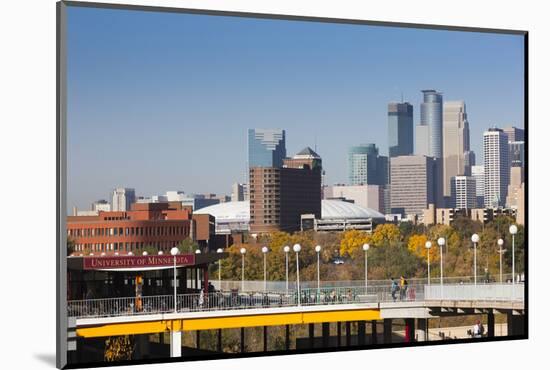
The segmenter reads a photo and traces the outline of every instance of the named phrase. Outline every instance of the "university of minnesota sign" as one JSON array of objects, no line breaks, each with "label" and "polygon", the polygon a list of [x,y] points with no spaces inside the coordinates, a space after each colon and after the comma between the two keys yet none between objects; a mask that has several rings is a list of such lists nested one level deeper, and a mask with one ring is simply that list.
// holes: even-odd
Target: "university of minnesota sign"
[{"label": "university of minnesota sign", "polygon": [[[151,256],[120,256],[84,257],[83,260],[83,270],[108,269],[144,268],[163,267],[173,266],[174,262],[174,256],[168,255],[155,255]],[[193,265],[195,262],[195,255],[193,254],[176,255],[176,266],[182,266]]]}]

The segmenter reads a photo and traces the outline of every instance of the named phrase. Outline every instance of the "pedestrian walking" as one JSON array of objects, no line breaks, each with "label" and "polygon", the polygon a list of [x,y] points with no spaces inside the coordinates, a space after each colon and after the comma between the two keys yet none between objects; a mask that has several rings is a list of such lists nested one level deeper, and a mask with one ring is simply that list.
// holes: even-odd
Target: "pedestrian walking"
[{"label": "pedestrian walking", "polygon": [[399,287],[397,283],[393,277],[391,277],[391,295],[394,302],[395,302],[397,298],[396,296],[397,292],[399,289]]},{"label": "pedestrian walking", "polygon": [[400,280],[400,300],[406,300],[407,296],[408,283],[406,279],[405,279],[403,275],[401,275]]}]

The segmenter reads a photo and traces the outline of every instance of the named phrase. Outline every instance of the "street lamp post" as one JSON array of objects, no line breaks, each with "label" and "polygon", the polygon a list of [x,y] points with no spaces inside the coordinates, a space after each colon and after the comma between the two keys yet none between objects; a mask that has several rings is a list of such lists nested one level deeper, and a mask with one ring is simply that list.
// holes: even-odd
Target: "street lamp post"
[{"label": "street lamp post", "polygon": [[365,264],[365,294],[367,294],[368,282],[368,251],[370,247],[369,244],[365,243],[362,247],[364,252]]},{"label": "street lamp post", "polygon": [[500,283],[502,284],[503,277],[502,272],[502,259],[503,251],[502,247],[504,243],[503,239],[501,238],[499,238],[497,242],[497,243],[499,247],[499,269]]},{"label": "street lamp post", "polygon": [[440,280],[441,292],[443,288],[443,247],[446,243],[446,242],[445,238],[441,237],[439,238],[438,238],[437,242],[440,248]]},{"label": "street lamp post", "polygon": [[176,257],[179,253],[180,252],[178,248],[177,247],[173,247],[170,252],[173,257],[173,276],[174,296],[174,313],[178,312],[177,311],[177,303],[176,305],[177,299],[177,290],[176,269]]},{"label": "street lamp post", "polygon": [[515,235],[517,234],[518,230],[517,225],[513,224],[509,227],[509,231],[511,235],[512,233],[512,284],[515,284]]},{"label": "street lamp post", "polygon": [[289,286],[289,281],[288,277],[289,273],[289,263],[288,254],[290,250],[290,248],[289,246],[285,246],[283,249],[283,250],[285,254],[286,275],[286,293],[288,296]]},{"label": "street lamp post", "polygon": [[266,292],[267,284],[267,259],[266,259],[268,251],[269,250],[267,246],[263,246],[262,249],[264,264],[264,293]]},{"label": "street lamp post", "polygon": [[297,288],[298,302],[298,306],[301,306],[301,300],[300,293],[301,295],[300,288],[299,267],[299,253],[301,249],[301,248],[300,244],[295,244],[293,247],[294,252],[296,253],[297,279]]},{"label": "street lamp post", "polygon": [[244,247],[240,249],[240,252],[242,256],[242,277],[241,290],[244,291],[244,285],[245,271],[244,273],[245,265],[245,258],[246,250]]},{"label": "street lamp post", "polygon": [[475,233],[474,233],[471,238],[472,241],[474,246],[474,285],[477,285],[477,244],[479,241],[479,235]]},{"label": "street lamp post", "polygon": [[432,246],[432,245],[431,241],[426,241],[425,246],[425,247],[427,250],[427,257],[428,275],[428,285],[430,285],[430,250]]},{"label": "street lamp post", "polygon": [[319,295],[320,287],[320,256],[321,246],[319,245],[318,244],[315,248],[315,250],[317,254],[317,287],[318,293]]},{"label": "street lamp post", "polygon": [[[222,291],[221,286],[221,257],[218,261],[218,272],[219,288],[217,288],[221,291]],[[223,253],[223,249],[218,247],[217,252],[219,254]]]}]

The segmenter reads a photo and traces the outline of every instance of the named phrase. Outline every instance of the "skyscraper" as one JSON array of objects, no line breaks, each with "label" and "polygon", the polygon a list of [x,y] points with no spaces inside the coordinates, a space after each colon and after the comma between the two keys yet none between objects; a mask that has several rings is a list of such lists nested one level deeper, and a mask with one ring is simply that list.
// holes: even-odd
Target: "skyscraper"
[{"label": "skyscraper", "polygon": [[407,102],[403,103],[390,102],[388,105],[388,136],[389,158],[404,155],[409,155],[413,154],[413,106]]},{"label": "skyscraper", "polygon": [[477,207],[476,190],[476,182],[474,178],[469,176],[455,176],[451,178],[451,191],[452,207],[460,209],[471,209]]},{"label": "skyscraper", "polygon": [[[466,168],[466,156],[469,152],[470,148],[469,137],[469,126],[467,118],[466,107],[464,101],[450,101],[444,103],[443,108],[443,194],[446,198],[451,196],[451,179],[456,176],[465,175],[470,172],[470,168]],[[470,162],[470,157],[467,161]]]},{"label": "skyscraper", "polygon": [[507,135],[508,141],[509,142],[520,141],[524,141],[524,129],[522,129],[515,127],[511,126],[502,129],[505,134]]},{"label": "skyscraper", "polygon": [[[434,90],[422,90],[423,96],[423,103],[421,103],[421,115],[420,124],[417,128],[417,148],[415,154],[420,155],[427,155],[436,158],[442,158],[442,115],[443,109],[442,98],[442,94]],[[430,151],[428,153],[424,153],[426,149]]]},{"label": "skyscraper", "polygon": [[483,140],[484,151],[484,184],[485,188],[484,193],[484,198],[485,206],[496,208],[500,206],[504,206],[506,198],[510,175],[509,156],[508,138],[501,128],[491,128],[483,133],[484,141]]},{"label": "skyscraper", "polygon": [[471,167],[471,176],[475,179],[476,183],[476,189],[477,207],[480,208],[484,207],[484,165],[476,165]]},{"label": "skyscraper", "polygon": [[510,156],[510,166],[513,167],[523,167],[525,166],[524,159],[524,141],[508,141]]},{"label": "skyscraper", "polygon": [[285,130],[279,129],[265,129],[257,128],[248,130],[248,147],[249,167],[279,167],[283,165],[283,160],[286,156],[286,145]]},{"label": "skyscraper", "polygon": [[390,170],[391,172],[390,200],[392,213],[399,213],[405,216],[413,214],[422,215],[428,204],[436,204],[437,185],[435,180],[436,166],[436,162],[433,158],[424,156],[400,156],[391,158]]},{"label": "skyscraper", "polygon": [[112,199],[112,211],[130,211],[132,204],[136,202],[135,189],[131,188],[117,188],[113,190]]},{"label": "skyscraper", "polygon": [[378,149],[375,144],[360,144],[362,145],[350,147],[348,153],[348,176],[350,185],[356,185],[377,184],[379,183],[378,164]]},{"label": "skyscraper", "polygon": [[524,168],[520,166],[512,166],[510,169],[510,183],[508,187],[507,195],[506,200],[506,207],[514,208],[518,208],[518,194],[524,181]]}]

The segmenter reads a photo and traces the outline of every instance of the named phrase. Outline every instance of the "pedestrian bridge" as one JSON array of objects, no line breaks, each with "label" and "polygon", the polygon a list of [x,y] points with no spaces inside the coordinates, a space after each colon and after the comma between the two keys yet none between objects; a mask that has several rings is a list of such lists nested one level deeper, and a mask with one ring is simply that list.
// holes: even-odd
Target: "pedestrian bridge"
[{"label": "pedestrian bridge", "polygon": [[[427,319],[436,317],[469,314],[488,314],[494,323],[493,313],[507,313],[511,319],[524,316],[524,284],[451,284],[439,285],[433,284],[412,286],[404,294],[394,293],[386,286],[318,288],[287,291],[277,292],[213,292],[205,294],[178,294],[174,306],[174,296],[170,295],[123,298],[91,299],[68,302],[69,327],[74,337],[89,338],[171,332],[173,355],[178,356],[177,346],[181,346],[181,335],[182,331],[278,326],[338,322],[375,322],[379,320],[390,321],[390,331],[392,319],[418,320],[420,330],[427,327]],[[514,333],[513,327],[509,332]]]}]

